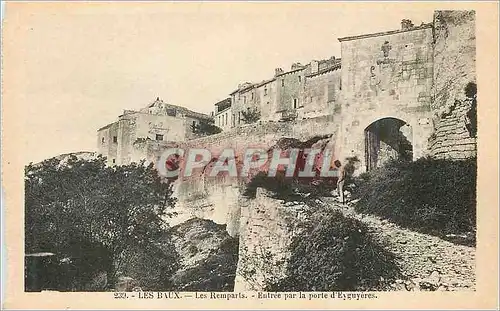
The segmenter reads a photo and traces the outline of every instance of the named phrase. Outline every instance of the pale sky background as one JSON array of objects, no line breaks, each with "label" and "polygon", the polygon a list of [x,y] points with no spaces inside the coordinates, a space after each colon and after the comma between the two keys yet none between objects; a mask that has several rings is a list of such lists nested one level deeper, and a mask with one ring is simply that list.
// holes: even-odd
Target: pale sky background
[{"label": "pale sky background", "polygon": [[124,109],[140,109],[158,97],[171,104],[184,106],[192,110],[207,113],[213,110],[214,103],[223,99],[243,81],[255,82],[272,77],[276,67],[289,68],[293,62],[307,63],[312,59],[323,59],[332,56],[341,57],[339,37],[399,29],[401,20],[408,17],[417,25],[432,21],[433,7],[415,3],[349,4],[324,2],[320,3],[103,3],[58,3],[6,4],[4,20],[4,47],[8,52],[3,62],[14,74],[6,77],[10,90],[16,90],[16,104],[22,113],[24,149],[24,162],[38,161],[67,152],[96,151],[96,129],[114,121]]}]

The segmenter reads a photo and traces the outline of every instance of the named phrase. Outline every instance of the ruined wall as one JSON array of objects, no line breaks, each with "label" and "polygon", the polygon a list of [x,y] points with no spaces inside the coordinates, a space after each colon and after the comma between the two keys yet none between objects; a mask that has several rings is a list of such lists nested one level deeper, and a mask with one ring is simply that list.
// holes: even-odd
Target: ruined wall
[{"label": "ruined wall", "polygon": [[270,81],[260,85],[257,87],[260,98],[260,103],[261,121],[279,121],[279,116],[275,113],[278,109],[277,96],[278,96],[276,79],[275,81],[274,79]]},{"label": "ruined wall", "polygon": [[[314,136],[332,134],[329,145],[333,150],[335,156],[338,152],[336,143],[340,127],[340,115],[325,116],[292,122],[270,122],[259,124],[252,124],[236,128],[231,131],[184,142],[167,144],[150,141],[137,144],[138,154],[143,153],[142,158],[146,157],[151,162],[157,163],[164,149],[174,145],[184,149],[195,148],[209,148],[214,156],[226,148],[234,148],[238,152],[250,147],[266,149],[272,146],[281,138],[285,137],[296,138],[304,141]],[[210,219],[219,224],[227,224],[227,230],[231,236],[237,235],[239,226],[239,215],[240,209],[237,201],[242,187],[242,180],[237,178],[230,179],[206,177],[198,171],[196,176],[176,182],[174,193],[178,200],[178,219],[188,219],[194,217]]]},{"label": "ruined wall", "polygon": [[106,161],[108,165],[116,165],[117,159],[119,149],[118,142],[113,141],[115,136],[118,140],[119,130],[119,122],[115,122],[98,131],[98,139],[97,143],[98,147],[98,153],[103,155],[103,156],[107,157],[107,161]]},{"label": "ruined wall", "polygon": [[[301,105],[298,110],[298,118],[308,118],[320,116],[328,114],[333,114],[341,89],[340,82],[341,73],[340,68],[309,74],[305,76],[305,83],[301,91],[300,97],[302,100]],[[341,105],[338,105],[337,111],[338,113]]]},{"label": "ruined wall", "polygon": [[476,56],[475,23],[475,11],[436,11],[434,15],[435,38],[434,53],[434,94],[435,98],[432,109],[438,109],[442,107],[452,105],[456,99],[464,99],[464,89],[468,82],[476,82],[476,70],[475,66]]},{"label": "ruined wall", "polygon": [[249,200],[241,199],[241,211],[239,243],[239,254],[234,291],[258,291],[263,290],[267,282],[284,276],[290,254],[288,248],[294,236],[300,233],[300,222],[306,218],[306,205],[284,205],[282,201],[270,198],[267,190],[258,187],[255,199]]},{"label": "ruined wall", "polygon": [[461,159],[476,156],[476,138],[471,135],[466,128],[466,114],[472,107],[473,100],[466,99],[465,88],[468,83],[476,83],[476,74],[475,63],[476,59],[475,20],[475,11],[437,11],[434,16],[435,34],[434,60],[435,64],[434,75],[434,83],[433,120],[435,131],[429,140],[431,155],[437,158]]},{"label": "ruined wall", "polygon": [[277,108],[277,112],[284,111],[294,111],[302,105],[302,100],[300,94],[301,89],[305,83],[305,70],[301,69],[296,69],[296,70],[285,73],[277,77],[277,86],[279,89],[279,94]]},{"label": "ruined wall", "polygon": [[423,25],[409,29],[347,38],[341,38],[342,64],[342,153],[342,157],[357,156],[362,162],[361,168],[365,169],[365,137],[364,130],[375,121],[388,117],[400,119],[412,127],[413,159],[426,155],[428,146],[428,139],[432,131],[430,106],[431,102],[433,73],[433,53],[432,44],[433,38],[431,25]]}]

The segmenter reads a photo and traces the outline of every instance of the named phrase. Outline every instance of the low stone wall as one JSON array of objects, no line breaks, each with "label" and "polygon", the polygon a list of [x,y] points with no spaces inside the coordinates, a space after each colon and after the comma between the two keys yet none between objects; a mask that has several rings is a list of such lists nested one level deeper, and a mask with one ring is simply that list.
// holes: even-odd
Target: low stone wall
[{"label": "low stone wall", "polygon": [[284,276],[290,254],[288,249],[293,237],[301,231],[300,224],[306,217],[304,212],[308,207],[299,205],[287,206],[280,200],[269,198],[269,192],[258,187],[255,199],[241,199],[241,210],[239,243],[239,257],[235,282],[235,291],[259,291],[265,288],[266,282],[278,279]]},{"label": "low stone wall", "polygon": [[204,148],[208,147],[213,150],[221,150],[225,148],[234,148],[238,150],[242,148],[251,147],[256,147],[267,148],[275,144],[280,138],[287,137],[305,140],[318,135],[331,135],[336,136],[340,129],[340,115],[326,115],[318,117],[290,122],[266,122],[250,124],[217,134],[197,139],[190,140],[182,145],[187,148]]}]

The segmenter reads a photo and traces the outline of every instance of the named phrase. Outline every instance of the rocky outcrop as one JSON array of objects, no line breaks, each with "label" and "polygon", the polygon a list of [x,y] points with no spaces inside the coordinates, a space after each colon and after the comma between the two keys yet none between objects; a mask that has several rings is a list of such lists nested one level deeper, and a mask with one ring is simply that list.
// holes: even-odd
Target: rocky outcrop
[{"label": "rocky outcrop", "polygon": [[233,291],[237,260],[238,260],[238,239],[232,238],[226,231],[225,225],[219,225],[210,220],[194,218],[172,228],[172,237],[175,248],[180,256],[180,267],[174,274],[171,279],[171,283],[176,290],[189,291]]}]

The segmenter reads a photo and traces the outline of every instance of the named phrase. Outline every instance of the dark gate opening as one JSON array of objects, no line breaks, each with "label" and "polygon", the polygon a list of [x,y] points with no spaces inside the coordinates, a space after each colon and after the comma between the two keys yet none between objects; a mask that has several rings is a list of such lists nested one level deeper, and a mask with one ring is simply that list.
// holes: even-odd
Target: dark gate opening
[{"label": "dark gate opening", "polygon": [[400,119],[394,118],[384,118],[376,121],[369,125],[365,130],[365,156],[366,170],[368,171],[380,167],[389,161],[397,159],[400,160],[411,161],[413,157],[412,136],[412,130],[410,125]]}]

